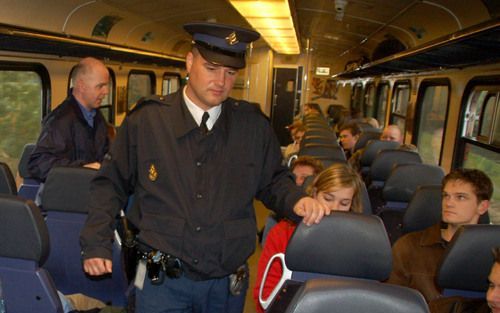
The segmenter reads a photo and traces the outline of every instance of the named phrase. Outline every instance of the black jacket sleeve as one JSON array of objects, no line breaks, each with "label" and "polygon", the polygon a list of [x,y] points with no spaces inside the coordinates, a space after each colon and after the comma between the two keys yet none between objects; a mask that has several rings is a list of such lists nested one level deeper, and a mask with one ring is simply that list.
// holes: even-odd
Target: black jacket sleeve
[{"label": "black jacket sleeve", "polygon": [[116,217],[121,209],[125,206],[127,199],[134,189],[136,178],[136,144],[129,138],[135,138],[135,136],[131,136],[132,129],[127,118],[121,126],[108,154],[106,156],[99,171],[91,184],[90,193],[94,195],[91,199],[88,207],[89,211],[86,223],[80,235],[80,243],[82,250],[82,254],[84,259],[96,257],[112,259],[112,244]]}]

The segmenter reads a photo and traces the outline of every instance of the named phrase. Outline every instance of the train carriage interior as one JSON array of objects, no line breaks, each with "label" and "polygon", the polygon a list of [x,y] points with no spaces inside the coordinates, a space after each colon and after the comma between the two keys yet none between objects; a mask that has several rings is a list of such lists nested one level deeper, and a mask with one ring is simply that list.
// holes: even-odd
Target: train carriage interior
[{"label": "train carriage interior", "polygon": [[[99,108],[108,123],[118,129],[127,115],[141,98],[153,95],[167,95],[182,89],[189,79],[185,65],[185,57],[192,47],[192,40],[182,27],[187,22],[214,22],[254,29],[262,37],[247,48],[245,68],[238,71],[231,97],[257,104],[269,120],[283,149],[295,142],[288,128],[296,120],[301,120],[306,128],[302,143],[293,157],[284,159],[284,164],[306,154],[316,157],[325,165],[347,162],[340,143],[339,128],[344,120],[359,122],[361,137],[352,153],[369,151],[362,159],[361,173],[367,187],[373,213],[396,212],[389,222],[383,219],[389,236],[393,230],[399,237],[407,228],[416,229],[405,213],[412,197],[430,185],[436,188],[441,178],[455,168],[477,168],[488,174],[495,186],[486,223],[500,226],[500,1],[494,0],[208,0],[157,0],[0,0],[0,175],[0,197],[6,197],[11,205],[13,195],[22,201],[35,199],[39,184],[27,171],[27,161],[40,133],[42,120],[66,98],[73,84],[71,74],[80,59],[89,56],[102,60],[110,73],[109,93]],[[439,172],[436,177],[426,177],[404,190],[404,202],[394,209],[392,190],[400,188],[410,179],[399,178],[394,189],[390,175],[405,166],[415,172],[430,168]],[[417,148],[409,152],[392,152],[396,146],[378,140],[386,125],[397,125],[402,132],[402,145]],[[257,312],[252,294],[257,264],[262,248],[256,236],[257,248],[249,260],[250,284],[245,301],[244,313]],[[258,230],[263,229],[270,211],[257,199],[254,203]],[[5,260],[14,256],[0,237],[0,269],[13,264]],[[371,164],[387,163],[382,180],[370,176]],[[317,117],[305,116],[307,103],[317,103],[321,111]],[[376,157],[393,154],[411,155],[413,161],[403,161],[403,157],[397,156],[392,160]],[[304,294],[317,289],[314,282],[300,290]],[[20,202],[17,206],[33,210],[35,204]],[[35,259],[35,268],[43,268],[44,257]],[[429,219],[435,221],[439,214],[428,209]],[[8,221],[0,205],[0,224]],[[417,223],[429,225],[421,214]],[[319,291],[329,284],[319,281]],[[438,190],[431,196],[439,201]],[[371,126],[369,119],[379,125]],[[419,180],[412,176],[411,182]]]}]

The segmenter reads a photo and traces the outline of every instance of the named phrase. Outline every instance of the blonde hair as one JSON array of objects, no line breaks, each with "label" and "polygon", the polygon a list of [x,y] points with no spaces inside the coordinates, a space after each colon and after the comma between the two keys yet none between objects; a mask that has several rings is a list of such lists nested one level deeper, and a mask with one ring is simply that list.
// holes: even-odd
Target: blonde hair
[{"label": "blonde hair", "polygon": [[314,193],[334,191],[345,188],[353,188],[354,192],[351,204],[350,212],[362,213],[363,211],[361,200],[361,193],[362,183],[358,173],[346,164],[339,163],[335,163],[323,171],[314,179],[313,183],[309,186],[307,191],[311,195]]}]

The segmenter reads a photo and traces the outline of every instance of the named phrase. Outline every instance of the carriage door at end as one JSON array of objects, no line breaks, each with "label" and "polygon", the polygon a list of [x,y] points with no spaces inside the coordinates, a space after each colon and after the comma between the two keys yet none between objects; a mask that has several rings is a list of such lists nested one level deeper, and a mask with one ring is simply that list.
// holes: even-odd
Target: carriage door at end
[{"label": "carriage door at end", "polygon": [[298,110],[300,95],[300,89],[298,75],[298,70],[295,68],[276,68],[275,67],[273,77],[272,109],[271,112],[271,122],[274,130],[277,135],[280,145],[285,146],[292,142],[288,131],[285,127],[293,122],[294,112]]}]

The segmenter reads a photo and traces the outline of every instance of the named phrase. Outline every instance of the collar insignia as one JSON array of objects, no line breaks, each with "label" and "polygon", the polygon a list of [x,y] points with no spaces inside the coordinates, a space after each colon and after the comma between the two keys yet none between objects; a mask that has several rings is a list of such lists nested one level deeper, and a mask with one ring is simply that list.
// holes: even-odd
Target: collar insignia
[{"label": "collar insignia", "polygon": [[239,41],[237,37],[235,32],[233,31],[229,36],[225,38],[226,42],[230,45],[232,46],[238,43],[239,43]]},{"label": "collar insignia", "polygon": [[148,176],[151,182],[152,180],[153,182],[157,180],[158,174],[156,168],[154,164],[151,164],[149,170],[149,174]]}]

